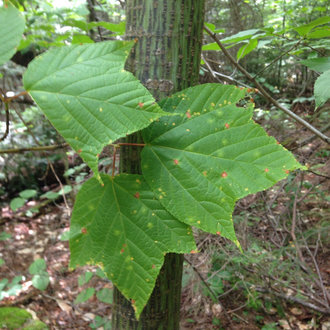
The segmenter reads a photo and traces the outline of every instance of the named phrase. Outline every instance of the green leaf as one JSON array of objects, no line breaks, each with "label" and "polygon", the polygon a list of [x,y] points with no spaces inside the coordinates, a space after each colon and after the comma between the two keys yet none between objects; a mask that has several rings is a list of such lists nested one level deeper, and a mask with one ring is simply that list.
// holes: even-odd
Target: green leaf
[{"label": "green leaf", "polygon": [[217,33],[224,33],[225,31],[225,29],[216,29],[214,24],[210,23],[204,23],[204,25],[208,27],[212,32]]},{"label": "green leaf", "polygon": [[50,282],[49,275],[47,272],[43,271],[38,274],[34,275],[32,279],[32,283],[34,287],[40,290],[45,290]]},{"label": "green leaf", "polygon": [[304,60],[299,63],[301,63],[304,65],[305,65],[313,70],[320,72],[324,72],[328,70],[330,70],[330,57],[319,57],[321,58],[316,58]]},{"label": "green leaf", "polygon": [[330,99],[330,87],[329,89],[330,83],[330,70],[328,70],[321,74],[316,81],[314,87],[315,102],[316,108],[321,106]]},{"label": "green leaf", "polygon": [[72,44],[81,44],[90,43],[94,43],[94,42],[89,36],[80,34],[74,34],[72,40]]},{"label": "green leaf", "polygon": [[95,289],[93,288],[88,288],[80,292],[74,302],[74,304],[77,304],[82,303],[86,301],[91,298],[94,294],[95,293]]},{"label": "green leaf", "polygon": [[5,279],[0,280],[0,291],[1,291],[7,286],[8,282],[9,282],[7,278],[3,278]]},{"label": "green leaf", "polygon": [[[236,200],[245,196],[270,187],[279,180],[284,179],[287,175],[286,171],[302,167],[291,154],[278,144],[274,138],[268,136],[263,129],[251,120],[253,108],[239,108],[235,106],[243,92],[233,86],[227,86],[212,84],[194,87],[176,94],[160,102],[164,110],[180,113],[180,115],[162,118],[143,131],[143,135],[146,145],[142,152],[142,167],[143,175],[161,203],[167,210],[181,221],[211,233],[216,233],[228,238],[239,245],[235,235],[232,219],[232,214]],[[241,92],[240,96],[237,91]]]},{"label": "green leaf", "polygon": [[223,43],[236,43],[244,40],[249,39],[256,33],[261,30],[257,29],[249,29],[251,30],[240,31],[240,32],[236,34],[225,38],[220,41]]},{"label": "green leaf", "polygon": [[205,51],[214,50],[218,50],[220,49],[217,43],[213,42],[214,43],[210,43],[202,46],[202,50]]},{"label": "green leaf", "polygon": [[60,194],[57,192],[50,191],[46,192],[47,193],[41,195],[40,198],[54,199],[58,198]]},{"label": "green leaf", "polygon": [[100,22],[92,22],[88,23],[88,29],[91,29],[99,26],[104,28],[112,32],[115,32],[120,35],[120,34],[124,34],[125,32],[126,23],[124,21],[117,24],[107,22],[103,21],[98,21]]},{"label": "green leaf", "polygon": [[21,207],[25,204],[25,199],[18,197],[13,199],[12,199],[10,203],[10,206],[13,211],[15,211]]},{"label": "green leaf", "polygon": [[45,271],[46,267],[46,263],[44,259],[37,259],[30,265],[29,270],[30,274],[35,275],[40,273],[44,271]]},{"label": "green leaf", "polygon": [[258,40],[256,39],[250,39],[248,43],[242,46],[238,51],[237,56],[237,60],[239,60],[246,56],[248,54],[257,47],[258,43]]},{"label": "green leaf", "polygon": [[60,239],[62,241],[68,241],[70,237],[70,232],[71,231],[67,230],[65,231],[61,234]]},{"label": "green leaf", "polygon": [[69,18],[71,19],[64,20],[62,23],[62,25],[67,26],[75,27],[82,30],[86,32],[88,32],[88,23],[84,20],[75,20],[77,19]]},{"label": "green leaf", "polygon": [[93,273],[88,271],[84,273],[79,276],[78,280],[78,284],[79,286],[83,286],[83,285],[88,283],[93,276]]},{"label": "green leaf", "polygon": [[24,18],[20,12],[12,4],[8,3],[0,8],[0,66],[9,60],[16,51],[22,37],[23,32],[25,27],[25,22]]},{"label": "green leaf", "polygon": [[143,85],[130,73],[124,70],[124,64],[133,43],[120,41],[109,41],[92,44],[80,45],[63,47],[51,50],[32,61],[24,75],[24,85],[38,105],[59,132],[90,167],[98,177],[98,156],[106,145],[110,144],[122,137],[148,126],[152,121],[166,114],[154,101],[153,97]]},{"label": "green leaf", "polygon": [[58,193],[61,195],[70,193],[72,190],[72,186],[68,185],[64,185],[62,189],[60,189]]},{"label": "green leaf", "polygon": [[113,291],[108,288],[104,288],[100,290],[96,293],[97,298],[102,302],[109,304],[112,304],[113,300]]},{"label": "green leaf", "polygon": [[308,33],[306,37],[309,39],[314,39],[325,38],[330,37],[330,27],[323,27],[319,28],[315,28],[312,32]]},{"label": "green leaf", "polygon": [[37,192],[36,190],[32,189],[29,189],[25,190],[19,193],[19,196],[24,199],[28,199],[36,196]]},{"label": "green leaf", "polygon": [[[1,267],[4,263],[5,265],[5,263],[4,259],[0,258],[0,265]],[[1,290],[1,289],[0,288],[0,290]]]},{"label": "green leaf", "polygon": [[94,177],[84,183],[77,196],[72,215],[70,233],[71,231],[70,247],[71,255],[70,266],[75,267],[79,265],[91,264],[100,266],[111,280],[127,299],[131,300],[138,318],[148,300],[163,262],[166,252],[186,253],[196,248],[190,227],[173,218],[170,214],[166,212],[157,200],[144,180],[142,176],[122,174],[113,178],[106,175],[102,175],[104,186],[100,185]]},{"label": "green leaf", "polygon": [[6,232],[1,232],[0,235],[0,241],[7,240],[5,239],[9,239],[13,236],[12,235]]},{"label": "green leaf", "polygon": [[293,29],[294,30],[298,32],[301,36],[304,36],[310,32],[314,27],[325,24],[329,22],[330,22],[330,16],[322,16],[324,17],[319,17],[319,18],[307,24],[302,25]]}]

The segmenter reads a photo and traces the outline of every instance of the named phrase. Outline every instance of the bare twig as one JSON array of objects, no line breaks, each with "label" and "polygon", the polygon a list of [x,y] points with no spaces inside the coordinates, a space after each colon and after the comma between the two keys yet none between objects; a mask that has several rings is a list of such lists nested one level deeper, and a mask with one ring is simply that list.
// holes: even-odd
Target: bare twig
[{"label": "bare twig", "polygon": [[[64,195],[63,185],[61,181],[57,175],[56,172],[47,155],[44,151],[41,151],[42,155],[47,159],[48,165],[51,169],[56,179],[59,184],[61,189],[63,192],[63,194],[62,194],[65,205],[69,211],[69,209],[70,209],[67,202],[65,194]],[[35,142],[36,144],[40,146],[40,144],[38,140],[27,124],[22,116],[19,112],[15,110],[20,119],[23,123],[27,129],[29,133]]]},{"label": "bare twig", "polygon": [[9,132],[9,108],[8,103],[4,103],[5,107],[6,123],[6,127],[5,131],[3,135],[0,139],[0,143],[2,141],[8,136]]},{"label": "bare twig", "polygon": [[303,39],[301,39],[288,50],[283,53],[282,53],[278,56],[271,62],[267,65],[254,76],[254,78],[258,77],[260,74],[266,70],[280,59],[284,56],[286,55],[295,48],[301,43]]},{"label": "bare twig", "polygon": [[216,76],[218,76],[231,83],[234,83],[241,86],[248,88],[252,88],[252,87],[242,82],[237,80],[232,77],[219,72],[213,70],[209,63],[209,61],[210,60],[206,59],[203,55],[201,56],[204,61],[208,71],[210,72],[214,79],[215,79],[219,82],[222,83],[220,79]]},{"label": "bare twig", "polygon": [[228,329],[234,330],[233,329],[232,321],[228,313],[219,299],[208,283],[206,281],[195,266],[186,258],[184,258],[185,260],[192,268],[198,276],[202,282],[208,290],[214,299],[220,304],[227,319],[229,323],[229,325]]},{"label": "bare twig", "polygon": [[330,304],[329,306],[330,296],[325,287],[323,283],[323,279],[317,262],[314,255],[311,251],[308,245],[304,236],[302,234],[303,239],[305,243],[305,248],[310,255],[311,257],[319,279],[319,285],[322,291],[328,309],[330,310]]},{"label": "bare twig", "polygon": [[278,108],[283,111],[292,118],[308,129],[324,141],[330,144],[330,138],[321,132],[313,126],[297,115],[282,105],[271,96],[255,78],[238,63],[230,54],[224,46],[217,37],[216,34],[211,31],[208,27],[204,26],[204,29],[218,45],[224,54],[236,68],[246,76],[258,89],[261,94],[270,102]]},{"label": "bare twig", "polygon": [[304,259],[299,245],[295,234],[296,223],[297,213],[297,202],[298,192],[300,189],[300,183],[299,185],[299,189],[296,189],[295,195],[294,198],[292,214],[292,221],[290,234],[294,243],[298,256],[302,263],[306,263]]},{"label": "bare twig", "polygon": [[0,150],[0,154],[14,154],[32,151],[32,152],[36,152],[51,151],[59,149],[68,147],[69,145],[66,143],[64,143],[59,145],[45,146],[32,147],[24,148],[18,148],[6,149]]},{"label": "bare twig", "polygon": [[330,309],[327,309],[321,308],[313,304],[295,297],[290,296],[279,293],[275,291],[270,291],[269,289],[261,288],[256,288],[256,291],[263,293],[267,293],[278,297],[282,299],[286,300],[292,303],[297,303],[308,308],[326,315],[330,315]]}]

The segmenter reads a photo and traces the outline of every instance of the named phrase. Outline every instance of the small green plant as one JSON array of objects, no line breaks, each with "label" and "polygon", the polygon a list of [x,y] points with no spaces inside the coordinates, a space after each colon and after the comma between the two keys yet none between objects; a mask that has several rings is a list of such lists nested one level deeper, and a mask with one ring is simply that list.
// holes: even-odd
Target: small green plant
[{"label": "small green plant", "polygon": [[30,265],[29,270],[30,274],[33,275],[32,279],[32,283],[34,287],[40,290],[45,290],[47,287],[50,281],[48,272],[46,270],[46,263],[44,259],[37,259]]},{"label": "small green plant", "polygon": [[[76,304],[84,303],[95,295],[97,299],[101,302],[112,305],[113,300],[113,292],[112,288],[105,287],[96,291],[94,287],[91,286],[87,287],[86,286],[95,275],[100,278],[108,282],[107,277],[101,269],[97,267],[96,272],[87,271],[81,274],[78,279],[78,283],[79,287],[85,287],[77,296],[74,302]],[[94,320],[90,325],[91,329],[95,329],[103,326],[104,329],[111,329],[111,321],[107,318],[103,318],[97,315]]]}]

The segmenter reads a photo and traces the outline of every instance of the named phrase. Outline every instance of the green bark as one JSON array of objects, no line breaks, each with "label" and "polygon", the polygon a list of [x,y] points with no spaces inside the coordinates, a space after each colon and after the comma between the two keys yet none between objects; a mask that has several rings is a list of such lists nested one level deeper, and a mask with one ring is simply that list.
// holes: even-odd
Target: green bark
[{"label": "green bark", "polygon": [[[136,40],[136,44],[126,64],[126,69],[130,71],[147,87],[157,100],[198,83],[204,12],[204,0],[126,0],[126,13],[127,19],[126,38]],[[164,264],[157,279],[155,288],[146,307],[141,315],[140,320],[136,320],[130,302],[126,300],[115,287],[114,293],[112,320],[112,327],[116,330],[161,330],[179,330],[182,271],[183,263],[183,255],[170,253],[166,255]],[[141,173],[139,153],[142,147],[121,147],[121,172],[132,173]],[[126,142],[141,143],[141,137],[138,133],[128,137]]]}]

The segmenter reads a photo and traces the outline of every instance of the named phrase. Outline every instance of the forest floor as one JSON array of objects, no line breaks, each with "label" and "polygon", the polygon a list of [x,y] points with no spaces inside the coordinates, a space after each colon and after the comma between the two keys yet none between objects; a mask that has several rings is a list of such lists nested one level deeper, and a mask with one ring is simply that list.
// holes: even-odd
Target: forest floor
[{"label": "forest floor", "polygon": [[[182,317],[181,328],[194,330],[221,329],[269,330],[274,329],[330,329],[329,304],[330,269],[329,228],[329,176],[329,147],[320,140],[314,140],[301,147],[295,144],[303,132],[297,130],[288,145],[302,162],[314,167],[312,172],[300,173],[269,191],[249,196],[238,203],[234,215],[240,240],[249,260],[230,248],[223,239],[200,232],[195,233],[200,253],[186,256],[181,313]],[[69,242],[60,238],[69,228],[70,211],[63,202],[48,204],[32,217],[27,217],[23,208],[14,213],[6,203],[1,207],[0,232],[11,234],[10,238],[0,240],[0,256],[5,262],[0,266],[0,280],[6,278],[10,281],[16,276],[23,276],[17,295],[5,298],[0,302],[0,306],[15,306],[23,308],[48,325],[50,329],[89,329],[95,320],[100,323],[99,329],[108,329],[107,325],[100,324],[111,318],[111,297],[106,299],[109,303],[102,302],[94,296],[84,303],[73,303],[80,291],[92,286],[96,291],[105,288],[113,289],[110,281],[94,275],[88,283],[79,286],[78,279],[87,272],[97,272],[92,266],[69,270]],[[33,287],[29,267],[34,260],[42,257],[46,262],[51,281],[46,290],[41,291]],[[216,277],[221,282],[212,282]],[[218,277],[225,272],[227,276]],[[217,266],[217,260],[222,264]],[[211,294],[216,294],[216,300]]]}]

